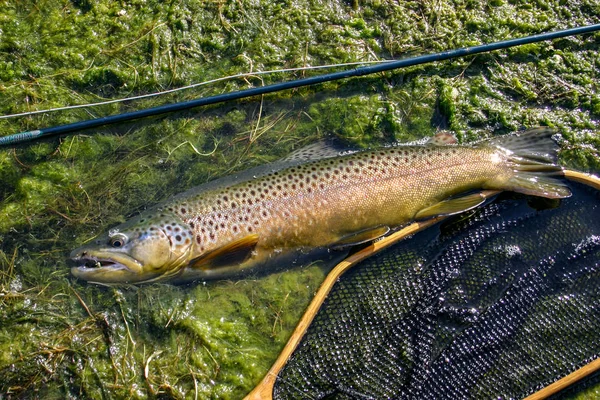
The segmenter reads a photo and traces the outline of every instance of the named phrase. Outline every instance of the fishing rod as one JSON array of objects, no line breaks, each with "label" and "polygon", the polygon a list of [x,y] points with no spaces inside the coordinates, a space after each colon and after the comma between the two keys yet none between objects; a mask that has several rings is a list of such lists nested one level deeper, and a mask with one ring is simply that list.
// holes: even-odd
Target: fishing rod
[{"label": "fishing rod", "polygon": [[595,24],[534,35],[487,44],[462,48],[425,55],[367,66],[290,81],[207,97],[119,114],[36,130],[22,132],[0,137],[0,146],[14,145],[38,139],[106,125],[129,121],[151,116],[190,109],[196,107],[245,98],[290,89],[348,78],[362,76],[416,65],[466,56],[527,44],[593,32],[600,30],[600,24]]}]

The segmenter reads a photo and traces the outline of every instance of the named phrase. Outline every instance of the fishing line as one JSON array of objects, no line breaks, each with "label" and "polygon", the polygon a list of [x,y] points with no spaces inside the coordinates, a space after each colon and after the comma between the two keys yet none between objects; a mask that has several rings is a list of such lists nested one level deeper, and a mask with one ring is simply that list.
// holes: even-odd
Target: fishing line
[{"label": "fishing line", "polygon": [[358,62],[302,67],[263,71],[250,72],[246,72],[192,84],[180,87],[157,92],[103,101],[98,102],[66,106],[40,110],[30,111],[5,115],[0,115],[0,119],[7,119],[19,117],[29,116],[46,113],[84,108],[88,108],[148,98],[169,94],[223,81],[239,78],[253,77],[272,74],[303,71],[344,67],[379,63],[392,62],[396,60],[378,60],[376,61],[362,61]]},{"label": "fishing line", "polygon": [[367,75],[421,64],[488,52],[542,41],[594,32],[600,30],[600,23],[551,32],[487,44],[463,48],[373,65],[326,74],[233,92],[145,109],[63,125],[18,133],[0,137],[0,146],[12,145],[47,137],[112,124],[119,123],[162,114],[190,109],[196,107],[249,97],[342,79]]}]

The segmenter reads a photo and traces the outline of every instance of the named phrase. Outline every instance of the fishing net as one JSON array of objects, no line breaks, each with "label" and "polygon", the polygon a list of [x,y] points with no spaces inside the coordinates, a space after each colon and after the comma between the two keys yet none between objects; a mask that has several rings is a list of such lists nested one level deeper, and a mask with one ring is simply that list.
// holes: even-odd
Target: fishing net
[{"label": "fishing net", "polygon": [[342,276],[326,300],[300,344],[277,377],[273,394],[275,399],[362,399],[399,398],[403,399],[520,398],[537,391],[600,356],[600,224],[599,191],[573,183],[573,196],[558,203],[529,197],[504,194],[495,201],[466,215],[457,216],[422,232],[384,252],[361,263]]}]

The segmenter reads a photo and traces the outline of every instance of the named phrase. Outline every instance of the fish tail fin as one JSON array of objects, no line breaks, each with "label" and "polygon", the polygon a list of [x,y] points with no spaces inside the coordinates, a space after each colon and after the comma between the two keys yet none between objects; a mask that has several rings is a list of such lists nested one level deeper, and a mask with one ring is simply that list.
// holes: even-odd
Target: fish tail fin
[{"label": "fish tail fin", "polygon": [[[545,172],[516,172],[514,176],[509,181],[510,189],[516,192],[531,195],[549,198],[566,198],[571,196],[571,192],[566,183],[558,179],[554,178],[549,174]],[[554,175],[559,175],[555,173]]]},{"label": "fish tail fin", "polygon": [[527,162],[539,164],[551,164],[558,168],[556,165],[558,156],[558,144],[551,138],[557,133],[553,129],[545,127],[534,128],[515,134],[492,139],[487,144],[503,149],[508,152],[511,157],[520,162]]},{"label": "fish tail fin", "polygon": [[557,133],[553,129],[541,127],[530,129],[518,134],[495,139],[487,143],[505,152],[506,160],[513,168],[514,174],[509,180],[508,184],[510,190],[521,193],[549,198],[565,198],[570,196],[571,192],[564,180],[558,178],[564,176],[562,167],[557,164],[558,158],[558,145],[551,137]]}]

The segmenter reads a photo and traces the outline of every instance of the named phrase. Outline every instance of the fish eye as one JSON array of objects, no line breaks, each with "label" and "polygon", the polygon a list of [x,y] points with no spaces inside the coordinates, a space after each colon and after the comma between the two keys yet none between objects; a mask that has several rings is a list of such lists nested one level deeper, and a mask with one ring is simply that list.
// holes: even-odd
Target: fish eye
[{"label": "fish eye", "polygon": [[114,247],[115,248],[119,248],[123,246],[127,243],[127,237],[123,235],[119,234],[121,235],[116,235],[110,238],[109,242],[110,246]]}]

